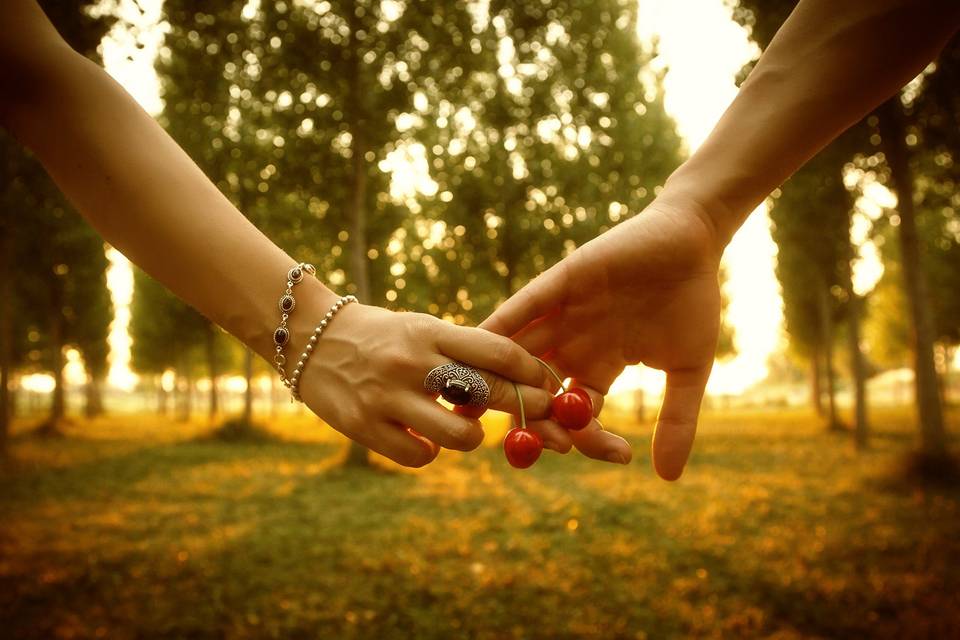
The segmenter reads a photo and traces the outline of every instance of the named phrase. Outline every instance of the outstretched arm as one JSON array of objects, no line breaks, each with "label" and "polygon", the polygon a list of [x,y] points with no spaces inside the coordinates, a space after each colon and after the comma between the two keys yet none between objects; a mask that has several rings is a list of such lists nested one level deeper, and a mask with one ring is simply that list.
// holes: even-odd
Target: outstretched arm
[{"label": "outstretched arm", "polygon": [[[666,372],[666,390],[653,441],[653,461],[658,474],[667,479],[679,478],[692,447],[702,396],[712,367],[719,325],[718,265],[724,247],[755,206],[815,153],[920,72],[960,26],[960,3],[949,0],[802,0],[755,66],[740,92],[699,150],[671,176],[660,195],[643,213],[586,244],[530,283],[498,309],[482,326],[515,339],[534,354],[544,354],[579,384],[603,394],[626,365],[641,362]],[[571,434],[577,446],[590,431]]]},{"label": "outstretched arm", "polygon": [[737,96],[698,151],[672,175],[667,184],[697,197],[709,211],[721,241],[725,244],[750,213],[770,193],[816,153],[921,72],[960,26],[960,4],[952,0],[863,0],[836,2],[829,0],[802,0],[779,30],[740,89]]},{"label": "outstretched arm", "polygon": [[[278,303],[289,269],[297,262],[268,240],[224,197],[168,135],[103,69],[68,48],[34,0],[11,0],[0,13],[0,123],[33,152],[74,205],[108,242],[194,307],[268,359],[273,355],[273,332],[279,321]],[[547,415],[551,395],[540,388],[546,375],[535,360],[509,340],[481,330],[458,327],[421,314],[397,314],[362,305],[349,305],[335,318],[319,342],[302,378],[301,396],[314,411],[345,434],[403,464],[422,465],[438,453],[435,445],[468,450],[478,446],[483,436],[479,421],[445,410],[423,391],[422,382],[429,369],[454,359],[483,370],[492,387],[490,407],[517,411],[516,397],[507,380],[522,382],[525,404],[532,415]],[[301,354],[313,329],[338,297],[316,278],[306,278],[296,289],[297,306],[292,315],[289,354]]]}]

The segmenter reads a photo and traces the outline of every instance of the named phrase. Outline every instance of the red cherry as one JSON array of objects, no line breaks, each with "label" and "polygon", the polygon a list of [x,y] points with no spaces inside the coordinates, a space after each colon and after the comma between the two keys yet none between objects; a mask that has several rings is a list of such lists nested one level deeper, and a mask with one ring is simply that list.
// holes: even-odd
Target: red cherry
[{"label": "red cherry", "polygon": [[581,388],[573,388],[553,398],[552,404],[552,415],[560,425],[570,430],[581,430],[589,424],[593,417],[593,403],[588,393]]},{"label": "red cherry", "polygon": [[533,465],[540,456],[543,450],[543,441],[539,435],[525,428],[515,427],[508,432],[504,440],[504,451],[509,464],[516,468],[524,469]]}]

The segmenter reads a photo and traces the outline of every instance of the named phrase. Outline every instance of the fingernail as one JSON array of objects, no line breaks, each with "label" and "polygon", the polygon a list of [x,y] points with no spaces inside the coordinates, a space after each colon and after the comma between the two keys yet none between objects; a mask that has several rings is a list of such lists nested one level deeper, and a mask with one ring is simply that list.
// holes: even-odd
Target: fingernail
[{"label": "fingernail", "polygon": [[606,455],[606,460],[613,463],[624,465],[626,465],[628,462],[626,455],[621,452],[617,451],[612,451]]},{"label": "fingernail", "polygon": [[556,443],[549,441],[544,440],[544,447],[559,453],[562,453],[560,446]]}]

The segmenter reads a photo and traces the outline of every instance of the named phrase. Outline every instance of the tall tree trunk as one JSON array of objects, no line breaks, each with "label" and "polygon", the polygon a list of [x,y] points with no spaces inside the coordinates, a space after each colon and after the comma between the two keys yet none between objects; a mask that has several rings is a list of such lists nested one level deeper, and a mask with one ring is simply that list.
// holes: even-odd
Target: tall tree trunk
[{"label": "tall tree trunk", "polygon": [[[505,267],[505,273],[502,281],[504,298],[511,298],[516,291],[517,249],[515,235],[515,229],[509,219],[512,211],[522,210],[522,203],[517,203],[514,198],[504,204],[503,222],[497,230],[499,242],[500,257]],[[504,176],[505,182],[508,177]]]},{"label": "tall tree trunk", "polygon": [[[9,388],[9,381],[10,359],[8,353],[3,353],[7,350],[6,341],[3,337],[0,337],[0,459],[6,454],[9,435],[10,423],[12,420],[12,406]],[[4,324],[0,317],[0,325]],[[0,334],[4,327],[0,326]]]},{"label": "tall tree trunk", "polygon": [[353,136],[352,155],[353,174],[351,192],[350,240],[350,263],[351,279],[356,289],[355,294],[359,301],[366,304],[370,302],[370,291],[371,287],[367,257],[368,246],[366,204],[367,162],[364,157],[366,151],[362,129],[358,126]]},{"label": "tall tree trunk", "polygon": [[[369,304],[371,296],[371,285],[368,264],[368,246],[366,201],[367,191],[368,162],[365,156],[368,150],[364,132],[365,126],[361,105],[362,101],[361,73],[358,49],[355,44],[350,54],[353,68],[349,82],[349,100],[351,104],[352,170],[351,199],[350,207],[349,256],[350,277],[356,289],[355,295],[361,303]],[[351,441],[345,462],[346,466],[370,466],[369,454],[366,448],[355,441]],[[361,28],[358,19],[353,12],[349,12],[351,35]]]},{"label": "tall tree trunk", "polygon": [[51,436],[61,435],[60,426],[65,414],[65,393],[63,373],[64,363],[63,349],[64,345],[64,319],[60,310],[63,306],[59,304],[60,296],[55,290],[54,294],[58,302],[55,306],[57,310],[51,317],[50,330],[50,336],[52,356],[52,369],[51,374],[54,380],[54,386],[48,420],[43,423],[38,431],[38,435]]},{"label": "tall tree trunk", "polygon": [[837,415],[835,393],[835,376],[833,364],[833,322],[829,291],[824,281],[820,287],[819,298],[819,312],[821,336],[823,343],[828,405],[827,424],[828,429],[833,430],[838,429],[840,425]]},{"label": "tall tree trunk", "polygon": [[168,415],[168,407],[169,393],[164,387],[162,379],[162,375],[157,377],[157,411],[158,415],[165,417]]},{"label": "tall tree trunk", "polygon": [[642,424],[646,419],[646,413],[645,392],[642,387],[638,387],[634,393],[634,410],[637,421]]},{"label": "tall tree trunk", "polygon": [[810,360],[810,400],[817,416],[821,418],[825,417],[825,411],[823,401],[823,392],[821,380],[821,369],[822,361],[819,345],[814,345]]},{"label": "tall tree trunk", "polygon": [[[180,372],[186,369],[184,365],[176,374],[175,385],[175,389],[177,396],[176,402],[177,410],[177,420],[183,422],[188,421],[190,417],[189,378]],[[184,358],[181,358],[181,364],[183,365]]]},{"label": "tall tree trunk", "polygon": [[0,458],[6,455],[12,412],[10,390],[10,374],[12,354],[12,341],[13,337],[12,324],[12,282],[10,266],[10,257],[12,250],[12,234],[9,228],[8,213],[0,214],[0,232],[2,232],[2,245],[0,245]]},{"label": "tall tree trunk", "polygon": [[849,303],[848,334],[850,354],[850,362],[854,391],[854,420],[855,442],[858,449],[863,449],[868,446],[869,432],[866,409],[867,405],[866,392],[866,370],[865,361],[861,346],[861,319],[862,299],[853,291],[852,282],[848,289]]},{"label": "tall tree trunk", "polygon": [[104,414],[103,401],[103,378],[101,374],[93,374],[88,372],[88,379],[84,391],[84,414],[86,418],[91,419]]},{"label": "tall tree trunk", "polygon": [[242,417],[243,423],[250,425],[253,421],[253,386],[254,354],[252,350],[247,348],[245,352],[244,365],[244,374],[246,385],[244,393],[244,401]]},{"label": "tall tree trunk", "polygon": [[193,409],[195,382],[192,374],[185,375],[184,413],[185,421],[189,420],[192,414]]},{"label": "tall tree trunk", "polygon": [[[22,401],[22,390],[19,379],[11,375],[8,390],[8,407],[7,407],[10,424],[15,420],[18,414],[19,403]],[[7,433],[7,437],[9,437],[9,430]]]},{"label": "tall tree trunk", "polygon": [[941,395],[944,407],[950,407],[952,400],[953,368],[953,364],[956,353],[956,347],[948,345],[945,348],[944,378],[943,391]]},{"label": "tall tree trunk", "polygon": [[937,381],[938,393],[944,409],[948,406],[946,389],[948,382],[948,361],[949,351],[946,345],[940,342],[935,342],[934,347],[934,357],[935,369],[937,376]]},{"label": "tall tree trunk", "polygon": [[898,94],[888,101],[879,109],[879,127],[887,163],[889,167],[893,186],[898,196],[899,230],[902,266],[912,328],[916,401],[920,424],[922,448],[924,455],[935,458],[947,457],[946,435],[933,354],[934,332],[926,281],[922,271],[922,252],[917,230],[914,196],[914,181],[910,164],[910,152],[906,145],[902,108]]},{"label": "tall tree trunk", "polygon": [[63,318],[58,313],[54,320],[52,337],[53,347],[52,373],[55,386],[53,392],[50,418],[52,422],[56,423],[63,419],[65,412],[65,390],[63,372],[64,365],[63,348]]},{"label": "tall tree trunk", "polygon": [[219,373],[218,366],[216,348],[216,330],[213,324],[208,322],[206,326],[205,341],[205,347],[209,380],[210,380],[209,401],[209,409],[208,416],[210,421],[213,422],[219,412],[219,401],[217,385]]}]

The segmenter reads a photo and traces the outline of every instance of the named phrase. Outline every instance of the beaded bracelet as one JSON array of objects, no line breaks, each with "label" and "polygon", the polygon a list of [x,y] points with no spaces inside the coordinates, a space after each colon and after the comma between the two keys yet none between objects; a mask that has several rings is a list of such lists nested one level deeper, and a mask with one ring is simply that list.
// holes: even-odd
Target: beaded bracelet
[{"label": "beaded bracelet", "polygon": [[320,337],[332,319],[343,307],[352,302],[357,302],[357,298],[351,294],[340,298],[330,309],[314,330],[314,334],[310,338],[302,355],[301,355],[296,367],[289,380],[289,385],[293,399],[302,402],[299,391],[299,382],[307,361],[311,355]]},{"label": "beaded bracelet", "polygon": [[284,349],[290,338],[290,332],[287,324],[290,316],[296,305],[296,301],[293,295],[293,287],[304,279],[305,274],[315,275],[315,267],[307,263],[300,263],[288,270],[286,288],[278,303],[281,314],[281,321],[273,335],[276,353],[274,357],[274,362],[282,382],[289,388],[290,384],[285,371],[286,358],[283,353]]}]

